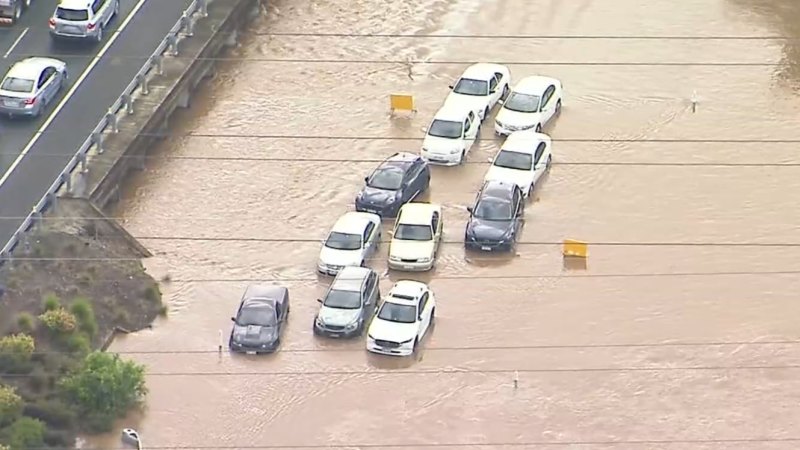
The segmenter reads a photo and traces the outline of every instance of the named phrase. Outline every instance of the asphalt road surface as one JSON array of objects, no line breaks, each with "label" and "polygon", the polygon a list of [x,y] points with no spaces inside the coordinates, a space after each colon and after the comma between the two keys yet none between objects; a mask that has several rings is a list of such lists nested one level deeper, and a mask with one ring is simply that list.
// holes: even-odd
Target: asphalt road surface
[{"label": "asphalt road surface", "polygon": [[[0,170],[5,175],[0,175],[0,244],[4,245],[55,179],[107,110],[111,106],[178,19],[191,0],[121,0],[120,14],[111,23],[102,44],[53,44],[49,35],[47,21],[53,11],[53,2],[36,0],[16,26],[0,30],[0,70],[4,74],[13,63],[28,56],[46,56],[55,57],[67,62],[71,83],[42,117],[33,120],[0,118]],[[85,78],[81,76],[96,58],[97,62]],[[131,14],[135,15],[121,31],[120,27]],[[70,89],[82,78],[79,87],[70,95]],[[118,34],[113,43],[103,52],[104,46]],[[54,113],[63,101],[63,108]],[[50,120],[46,128],[41,127]]]}]

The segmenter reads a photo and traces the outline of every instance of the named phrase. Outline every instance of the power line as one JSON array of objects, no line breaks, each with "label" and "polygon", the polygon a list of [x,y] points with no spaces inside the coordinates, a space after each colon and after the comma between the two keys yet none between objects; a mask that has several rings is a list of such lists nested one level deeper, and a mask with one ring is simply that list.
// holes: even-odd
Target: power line
[{"label": "power line", "polygon": [[[517,351],[540,350],[584,350],[591,349],[676,348],[711,347],[726,347],[794,345],[800,345],[800,340],[776,340],[772,341],[736,341],[714,342],[672,342],[638,343],[598,344],[542,344],[518,345],[455,346],[424,347],[425,352],[487,351]],[[107,352],[122,355],[196,355],[219,354],[219,349],[212,350],[156,350],[122,351]],[[290,348],[286,349],[282,348],[278,351],[282,354],[335,353],[364,353],[364,348],[314,348],[298,349]],[[80,352],[58,351],[33,351],[31,355],[43,355],[80,354]],[[12,351],[4,352],[0,350],[0,355],[5,353],[16,354]],[[228,351],[224,355],[233,356]]]}]

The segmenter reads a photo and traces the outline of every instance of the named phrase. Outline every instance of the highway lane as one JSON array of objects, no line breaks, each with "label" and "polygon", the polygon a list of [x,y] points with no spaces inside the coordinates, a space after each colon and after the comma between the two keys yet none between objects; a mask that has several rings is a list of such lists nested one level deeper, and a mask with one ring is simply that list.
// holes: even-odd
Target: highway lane
[{"label": "highway lane", "polygon": [[[191,0],[146,0],[141,8],[66,103],[0,188],[0,217],[19,217],[27,215],[107,110],[130,82],[146,59],[155,49],[189,4]],[[30,54],[55,56],[68,62],[72,84],[102,47],[52,46],[46,28],[47,13],[43,17],[44,28],[31,29],[19,43],[7,60]],[[3,132],[1,138],[3,153],[17,153],[24,148],[44,122],[43,118],[35,121],[17,120],[2,120]],[[0,219],[0,242],[4,245],[23,220],[17,219]],[[124,17],[136,6],[137,0],[123,0],[121,14],[114,22],[114,30],[124,21]],[[12,163],[16,155],[4,158],[4,168]],[[5,36],[0,45],[15,39]],[[35,19],[36,11],[31,10],[28,19]]]}]

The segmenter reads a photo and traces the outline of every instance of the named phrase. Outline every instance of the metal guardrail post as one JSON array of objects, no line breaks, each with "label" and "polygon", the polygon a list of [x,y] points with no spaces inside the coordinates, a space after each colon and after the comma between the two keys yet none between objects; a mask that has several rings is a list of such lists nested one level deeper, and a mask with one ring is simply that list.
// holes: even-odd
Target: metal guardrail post
[{"label": "metal guardrail post", "polygon": [[177,34],[173,32],[168,35],[167,38],[168,46],[169,44],[170,54],[173,56],[179,56],[179,40]]},{"label": "metal guardrail post", "polygon": [[148,95],[149,93],[149,89],[148,80],[146,74],[141,73],[137,75],[137,81],[140,86],[141,86],[143,96],[144,95]]},{"label": "metal guardrail post", "polygon": [[[53,207],[57,206],[57,202],[58,196],[54,193],[49,193],[47,194],[48,200],[48,202],[51,207]],[[40,215],[41,217],[41,212]]]},{"label": "metal guardrail post", "polygon": [[[70,174],[64,173],[62,172],[61,176],[61,180],[63,183],[68,193],[72,194],[72,178]],[[89,168],[84,165],[82,170],[85,170],[84,174],[88,172],[88,169]],[[84,154],[84,156],[84,162],[86,159]]]},{"label": "metal guardrail post", "polygon": [[155,66],[156,70],[156,74],[160,76],[163,75],[163,56],[161,55],[154,55],[153,59],[153,63]]},{"label": "metal guardrail post", "polygon": [[134,112],[134,105],[133,96],[130,94],[122,94],[123,106],[124,109],[127,114],[133,114]]},{"label": "metal guardrail post", "polygon": [[207,17],[208,15],[208,0],[196,0],[197,7],[197,11],[201,18],[202,17]]},{"label": "metal guardrail post", "polygon": [[78,155],[78,160],[80,164],[80,172],[83,173],[88,173],[87,159],[87,155],[84,153],[82,153]]},{"label": "metal guardrail post", "polygon": [[103,154],[104,151],[103,146],[103,137],[102,133],[97,132],[93,132],[91,136],[91,139],[94,145],[97,146],[97,150],[98,154]]},{"label": "metal guardrail post", "polygon": [[185,28],[184,36],[188,37],[192,37],[194,34],[194,21],[193,19],[185,10],[180,20],[182,28]]},{"label": "metal guardrail post", "polygon": [[112,133],[119,133],[119,129],[118,118],[116,114],[110,109],[109,109],[105,116],[105,120],[107,121],[110,126]]}]

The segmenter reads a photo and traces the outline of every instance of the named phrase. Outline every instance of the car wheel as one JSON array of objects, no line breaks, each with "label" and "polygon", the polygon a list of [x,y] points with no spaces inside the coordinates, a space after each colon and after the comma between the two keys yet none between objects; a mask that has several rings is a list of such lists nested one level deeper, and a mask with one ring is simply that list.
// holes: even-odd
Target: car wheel
[{"label": "car wheel", "polygon": [[24,6],[26,9],[30,7],[31,6],[32,0],[25,0],[24,2]]},{"label": "car wheel", "polygon": [[103,40],[104,30],[102,25],[98,25],[98,30],[97,34],[95,38],[96,42],[100,43]]},{"label": "car wheel", "polygon": [[120,7],[120,3],[121,2],[117,1],[114,8],[113,15],[112,17],[117,17],[119,14]]},{"label": "car wheel", "polygon": [[362,267],[365,267],[366,266],[365,261],[363,258],[360,263],[361,268]]},{"label": "car wheel", "polygon": [[537,124],[535,131],[538,133],[541,133],[542,131],[542,126],[541,124]]},{"label": "car wheel", "polygon": [[488,120],[490,114],[490,110],[488,105],[484,111],[484,115],[483,120]]},{"label": "car wheel", "polygon": [[558,114],[561,112],[562,103],[560,99],[559,99],[556,104],[555,109],[555,113]]},{"label": "car wheel", "polygon": [[435,308],[436,307],[432,308],[430,321],[432,325],[435,321]]},{"label": "car wheel", "polygon": [[501,98],[504,100],[506,100],[507,99],[509,94],[510,94],[509,86],[506,84],[503,89]]},{"label": "car wheel", "polygon": [[531,184],[528,189],[527,192],[527,197],[529,201],[533,198],[533,194],[534,186],[535,185]]},{"label": "car wheel", "polygon": [[13,22],[15,23],[19,21],[21,17],[22,13],[22,6],[19,4],[17,4],[14,9],[13,18]]},{"label": "car wheel", "polygon": [[552,155],[548,155],[548,158],[546,162],[546,169],[549,170],[552,164]]},{"label": "car wheel", "polygon": [[419,341],[418,338],[415,338],[412,349],[412,352],[415,353],[417,352],[418,344]]},{"label": "car wheel", "polygon": [[461,155],[459,162],[459,164],[464,164],[466,161],[466,149],[462,150]]}]

